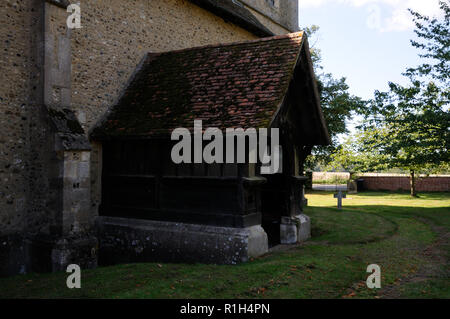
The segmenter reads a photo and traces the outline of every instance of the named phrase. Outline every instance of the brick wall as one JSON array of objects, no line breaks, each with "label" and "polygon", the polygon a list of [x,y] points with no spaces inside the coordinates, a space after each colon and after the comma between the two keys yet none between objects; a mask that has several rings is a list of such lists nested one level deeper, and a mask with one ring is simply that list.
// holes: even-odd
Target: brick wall
[{"label": "brick wall", "polygon": [[[364,185],[365,189],[370,190],[377,190],[400,191],[398,190],[406,191],[410,191],[410,180],[408,176],[361,176],[364,180]],[[416,190],[419,192],[450,192],[450,176],[430,176],[428,177],[420,177],[416,179]]]}]

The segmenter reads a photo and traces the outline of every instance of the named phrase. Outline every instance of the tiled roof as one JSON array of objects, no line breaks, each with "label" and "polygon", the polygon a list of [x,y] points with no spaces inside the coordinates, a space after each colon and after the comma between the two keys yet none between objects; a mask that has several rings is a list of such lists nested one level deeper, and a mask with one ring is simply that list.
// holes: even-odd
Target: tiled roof
[{"label": "tiled roof", "polygon": [[180,127],[192,128],[194,120],[203,120],[203,127],[233,128],[268,127],[276,114],[288,90],[301,50],[305,38],[302,32],[238,43],[194,48],[157,54],[148,54],[142,66],[118,103],[99,127],[95,128],[91,136],[95,138],[108,137],[143,137],[169,133],[174,129]]},{"label": "tiled roof", "polygon": [[188,0],[191,2],[211,12],[227,21],[229,21],[245,29],[258,36],[262,37],[273,36],[274,34],[269,30],[261,23],[258,20],[246,7],[237,0]]}]

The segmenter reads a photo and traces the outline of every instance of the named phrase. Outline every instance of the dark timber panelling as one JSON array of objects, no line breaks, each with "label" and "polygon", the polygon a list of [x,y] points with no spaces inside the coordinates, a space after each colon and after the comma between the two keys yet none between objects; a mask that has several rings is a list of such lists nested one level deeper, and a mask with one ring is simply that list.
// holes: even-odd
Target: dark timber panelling
[{"label": "dark timber panelling", "polygon": [[100,216],[108,216],[179,222],[212,225],[230,227],[246,227],[261,224],[261,215],[256,203],[259,199],[259,194],[257,189],[250,187],[244,187],[240,174],[241,170],[237,164],[185,164],[175,165],[170,157],[172,142],[167,140],[144,140],[140,141],[112,141],[104,143],[102,201],[100,208]]}]

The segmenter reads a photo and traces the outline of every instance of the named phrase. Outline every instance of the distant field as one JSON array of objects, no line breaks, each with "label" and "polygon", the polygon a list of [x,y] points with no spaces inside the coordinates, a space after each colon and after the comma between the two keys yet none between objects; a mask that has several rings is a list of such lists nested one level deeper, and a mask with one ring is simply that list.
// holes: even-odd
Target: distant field
[{"label": "distant field", "polygon": [[312,175],[312,180],[313,184],[323,184],[338,185],[347,184],[350,178],[350,173],[344,173],[324,172],[314,172]]},{"label": "distant field", "polygon": [[333,180],[313,180],[313,184],[324,185],[347,185],[348,180],[342,179],[335,179]]}]

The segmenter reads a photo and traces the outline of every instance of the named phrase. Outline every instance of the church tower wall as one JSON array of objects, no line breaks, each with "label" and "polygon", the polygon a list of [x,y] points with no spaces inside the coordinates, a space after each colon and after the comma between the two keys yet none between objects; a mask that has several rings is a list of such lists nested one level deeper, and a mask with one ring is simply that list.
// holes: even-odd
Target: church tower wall
[{"label": "church tower wall", "polygon": [[299,30],[299,0],[240,0],[259,20],[263,24],[276,34],[282,34],[291,32],[295,32]]}]

